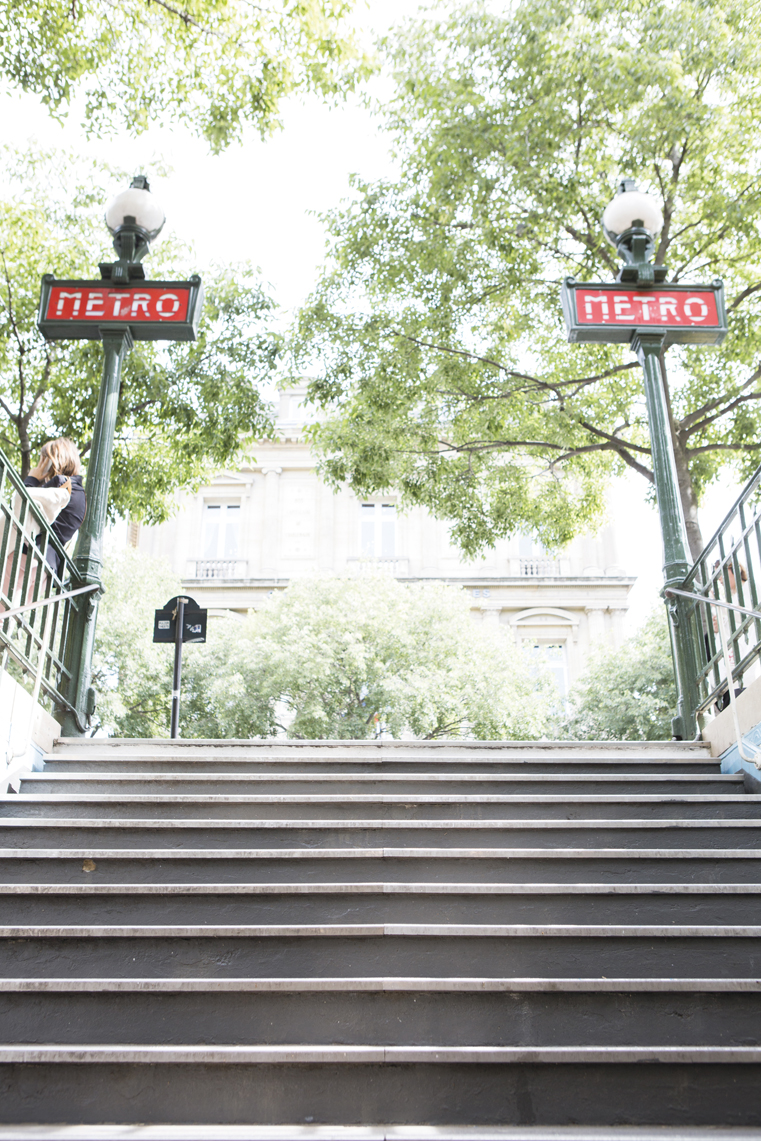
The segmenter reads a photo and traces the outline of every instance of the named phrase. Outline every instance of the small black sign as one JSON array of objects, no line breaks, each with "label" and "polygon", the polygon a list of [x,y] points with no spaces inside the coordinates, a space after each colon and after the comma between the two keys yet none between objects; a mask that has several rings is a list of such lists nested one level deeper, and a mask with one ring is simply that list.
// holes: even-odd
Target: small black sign
[{"label": "small black sign", "polygon": [[[205,643],[206,639],[207,619],[207,609],[201,609],[195,601],[187,596],[183,596],[185,600],[182,643]],[[153,643],[174,643],[176,638],[176,624],[179,596],[168,601],[163,608],[155,611]]]}]

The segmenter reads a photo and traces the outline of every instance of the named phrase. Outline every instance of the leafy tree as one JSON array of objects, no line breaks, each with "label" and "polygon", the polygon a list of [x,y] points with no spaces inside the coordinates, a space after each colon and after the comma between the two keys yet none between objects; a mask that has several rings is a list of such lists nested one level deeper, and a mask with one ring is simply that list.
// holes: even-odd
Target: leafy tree
[{"label": "leafy tree", "polygon": [[[186,647],[183,656],[183,691],[180,726],[183,737],[240,738],[271,736],[284,730],[294,738],[366,738],[385,733],[418,737],[534,738],[541,735],[556,694],[552,682],[515,648],[504,633],[473,624],[465,595],[441,584],[405,586],[388,577],[331,577],[296,580],[261,611],[244,619],[210,620],[207,645]],[[148,614],[174,593],[168,582],[151,586],[151,563],[129,554],[108,571],[114,594],[105,596],[100,615],[99,683],[112,692],[99,702],[101,724],[117,735],[167,735],[170,651],[150,645]],[[131,576],[141,595],[141,609],[135,617],[125,601],[134,593]]]},{"label": "leafy tree", "polygon": [[[270,378],[278,355],[278,338],[266,327],[274,304],[264,292],[250,266],[211,267],[205,274],[206,300],[198,339],[192,344],[138,342],[125,360],[118,412],[110,506],[112,513],[159,522],[171,512],[173,491],[200,482],[212,466],[221,467],[235,455],[243,434],[261,438],[271,430],[271,412],[257,386]],[[109,260],[102,217],[102,204],[125,177],[105,168],[47,155],[19,156],[9,153],[10,191],[0,202],[0,445],[26,475],[44,439],[65,434],[76,440],[86,461],[89,450],[102,369],[102,347],[99,342],[75,341],[46,342],[35,327],[42,271],[61,277],[94,277],[98,261]],[[177,279],[196,269],[190,252],[167,239],[149,256],[152,275]]]},{"label": "leafy tree", "polygon": [[331,96],[346,87],[362,64],[347,19],[352,6],[350,0],[282,0],[251,4],[241,0],[120,0],[2,0],[0,7],[0,77],[6,85],[37,95],[55,117],[65,116],[76,96],[83,106],[85,126],[93,134],[139,133],[152,123],[182,122],[207,140],[215,152],[239,138],[247,122],[266,135],[277,125],[280,101],[291,91],[317,91]]},{"label": "leafy tree", "polygon": [[608,477],[630,467],[654,485],[640,368],[624,346],[568,346],[558,292],[563,277],[612,280],[620,264],[598,221],[622,174],[633,176],[661,201],[665,220],[655,256],[673,282],[725,278],[731,331],[721,348],[677,347],[668,352],[668,389],[680,486],[693,555],[703,547],[696,513],[701,494],[727,462],[744,478],[761,458],[761,195],[756,171],[761,151],[761,25],[758,6],[741,0],[522,0],[505,15],[475,1],[405,27],[385,44],[395,90],[380,112],[395,141],[399,176],[374,183],[355,181],[353,198],[330,218],[332,260],[302,316],[296,340],[297,359],[312,371],[311,398],[328,414],[314,430],[325,475],[335,483],[347,480],[360,495],[395,487],[407,503],[421,504],[454,521],[453,538],[470,554],[517,530],[533,532],[552,548],[600,519]]},{"label": "leafy tree", "polygon": [[571,692],[567,714],[558,728],[558,737],[585,740],[663,740],[672,738],[671,720],[676,703],[676,693],[666,616],[662,607],[658,607],[638,632],[617,651],[609,651],[597,657]]},{"label": "leafy tree", "polygon": [[125,548],[118,552],[108,552],[103,573],[105,592],[100,600],[92,676],[98,702],[94,723],[96,727],[122,737],[168,736],[169,706],[171,698],[173,654],[171,646],[152,644],[154,612],[181,591],[180,579],[160,560],[148,558],[132,548]]}]

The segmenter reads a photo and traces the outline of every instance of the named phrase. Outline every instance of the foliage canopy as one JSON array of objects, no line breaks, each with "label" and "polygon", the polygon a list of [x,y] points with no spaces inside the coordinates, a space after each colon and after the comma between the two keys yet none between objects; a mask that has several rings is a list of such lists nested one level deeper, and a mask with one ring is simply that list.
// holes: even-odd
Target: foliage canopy
[{"label": "foliage canopy", "polygon": [[128,546],[117,553],[107,552],[102,574],[105,591],[99,602],[98,619],[92,667],[92,683],[99,699],[94,723],[99,727],[107,727],[113,735],[128,737],[168,736],[169,714],[173,659],[171,647],[152,643],[154,612],[181,591],[180,579],[160,560],[147,558]]},{"label": "foliage canopy", "polygon": [[471,554],[514,531],[534,532],[551,548],[600,520],[606,479],[629,466],[653,483],[640,368],[624,346],[568,346],[558,296],[563,276],[611,281],[618,269],[615,251],[603,238],[599,219],[622,174],[634,177],[662,203],[665,221],[655,260],[668,265],[671,282],[725,278],[731,329],[721,349],[675,348],[668,353],[668,379],[679,479],[693,554],[702,547],[696,509],[701,493],[728,461],[742,477],[761,459],[761,197],[757,171],[761,148],[761,5],[755,0],[521,0],[506,15],[478,2],[456,5],[398,31],[385,45],[395,93],[379,111],[394,140],[399,175],[377,183],[355,181],[352,200],[330,217],[332,261],[300,319],[296,358],[315,376],[310,395],[329,414],[314,431],[328,479],[349,482],[360,495],[396,487],[404,498],[454,520],[453,537]]},{"label": "foliage canopy", "polygon": [[181,122],[205,138],[216,152],[239,138],[247,122],[266,135],[275,126],[282,97],[295,90],[336,94],[351,83],[354,72],[363,68],[348,21],[351,0],[267,0],[254,4],[241,0],[113,0],[0,0],[0,81],[36,95],[56,115],[64,114],[77,96],[83,104],[84,122],[92,134],[139,133],[152,123]]},{"label": "foliage canopy", "polygon": [[667,621],[663,607],[659,606],[640,629],[616,651],[610,650],[596,656],[571,692],[567,714],[558,728],[557,737],[586,740],[669,740],[672,734],[671,721],[677,700]]}]

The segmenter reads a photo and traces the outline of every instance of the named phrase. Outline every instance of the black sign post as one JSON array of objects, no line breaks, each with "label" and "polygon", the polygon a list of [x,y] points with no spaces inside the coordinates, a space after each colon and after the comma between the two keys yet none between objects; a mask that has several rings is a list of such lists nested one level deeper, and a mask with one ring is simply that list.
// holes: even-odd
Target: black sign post
[{"label": "black sign post", "polygon": [[206,643],[207,610],[199,608],[195,600],[186,596],[175,596],[163,608],[155,611],[153,643],[174,643],[175,651],[173,675],[170,738],[176,740],[179,736],[179,717],[183,643]]}]

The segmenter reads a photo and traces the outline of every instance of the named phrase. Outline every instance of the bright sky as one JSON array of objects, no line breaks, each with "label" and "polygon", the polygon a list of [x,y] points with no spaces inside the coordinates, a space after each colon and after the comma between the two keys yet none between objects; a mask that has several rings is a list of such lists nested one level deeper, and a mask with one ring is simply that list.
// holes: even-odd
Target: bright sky
[{"label": "bright sky", "polygon": [[[288,101],[284,109],[284,130],[264,144],[254,136],[220,156],[211,156],[204,144],[183,130],[152,129],[140,138],[87,142],[74,115],[62,128],[50,119],[33,97],[0,97],[4,141],[21,147],[33,140],[45,147],[61,146],[149,176],[158,161],[173,168],[170,177],[152,178],[151,187],[167,213],[166,229],[195,244],[200,263],[249,260],[259,267],[281,307],[292,312],[311,291],[324,255],[326,235],[317,215],[336,206],[347,193],[349,176],[354,172],[371,181],[393,172],[386,142],[369,114],[355,98],[343,107],[329,108],[316,99]],[[619,522],[619,562],[639,579],[631,595],[628,629],[635,629],[652,609],[662,582],[660,540],[656,511],[644,502],[644,481],[633,473],[613,487],[610,516]],[[374,0],[358,11],[366,28],[381,32],[413,11],[415,6],[400,0]],[[711,535],[737,494],[731,485],[716,488],[708,497],[701,519],[705,539]]]}]

